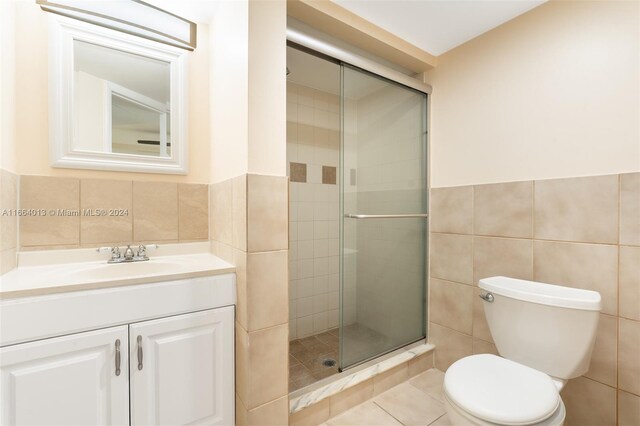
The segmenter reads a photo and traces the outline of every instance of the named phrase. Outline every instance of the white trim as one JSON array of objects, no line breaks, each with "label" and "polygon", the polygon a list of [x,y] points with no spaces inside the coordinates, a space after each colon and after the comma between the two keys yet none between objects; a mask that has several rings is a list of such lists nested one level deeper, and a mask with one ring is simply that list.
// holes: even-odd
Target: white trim
[{"label": "white trim", "polygon": [[[50,163],[52,167],[175,174],[188,174],[187,130],[187,52],[182,49],[79,21],[59,16],[49,16],[49,103]],[[170,63],[170,91],[171,107],[170,122],[172,134],[172,143],[171,156],[161,157],[105,152],[95,152],[73,149],[74,84],[73,49],[74,39],[164,61]],[[107,141],[111,141],[109,128]],[[166,111],[166,105],[161,108]]]}]

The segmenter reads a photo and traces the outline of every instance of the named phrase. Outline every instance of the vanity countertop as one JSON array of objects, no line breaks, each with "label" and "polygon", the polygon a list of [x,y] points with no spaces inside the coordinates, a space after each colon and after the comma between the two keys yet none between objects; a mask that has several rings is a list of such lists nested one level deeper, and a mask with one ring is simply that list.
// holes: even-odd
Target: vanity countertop
[{"label": "vanity countertop", "polygon": [[78,249],[20,253],[18,259],[18,267],[0,277],[0,299],[6,299],[76,291],[106,288],[231,273],[235,272],[236,267],[208,252],[208,243],[190,243],[166,245],[149,254],[150,260],[141,262],[112,264],[107,263],[108,256],[97,254],[94,249]]}]

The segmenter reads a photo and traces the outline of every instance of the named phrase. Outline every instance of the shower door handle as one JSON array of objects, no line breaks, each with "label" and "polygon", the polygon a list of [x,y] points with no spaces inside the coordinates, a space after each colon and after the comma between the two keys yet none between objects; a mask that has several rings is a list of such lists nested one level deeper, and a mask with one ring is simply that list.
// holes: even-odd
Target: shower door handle
[{"label": "shower door handle", "polygon": [[429,214],[423,213],[419,213],[417,214],[345,214],[343,217],[353,219],[380,219],[401,218],[427,218]]}]

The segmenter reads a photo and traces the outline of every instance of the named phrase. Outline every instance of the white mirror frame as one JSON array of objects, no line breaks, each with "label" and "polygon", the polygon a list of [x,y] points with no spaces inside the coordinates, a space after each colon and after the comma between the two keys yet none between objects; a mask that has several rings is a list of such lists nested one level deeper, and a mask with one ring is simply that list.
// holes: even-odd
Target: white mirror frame
[{"label": "white mirror frame", "polygon": [[[56,16],[49,16],[49,107],[50,163],[52,167],[172,174],[187,174],[187,51],[182,49],[72,19]],[[171,157],[157,157],[131,154],[74,150],[72,145],[74,128],[74,39],[161,60],[170,63],[171,141]]]}]

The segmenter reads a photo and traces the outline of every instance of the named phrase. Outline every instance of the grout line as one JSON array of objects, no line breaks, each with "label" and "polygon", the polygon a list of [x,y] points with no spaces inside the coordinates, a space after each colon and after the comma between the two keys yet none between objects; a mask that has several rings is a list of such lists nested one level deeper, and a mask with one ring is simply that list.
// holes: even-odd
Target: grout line
[{"label": "grout line", "polygon": [[405,424],[401,422],[401,420],[396,417],[379,404],[375,400],[378,395],[377,396],[372,398],[369,400],[362,403],[363,404],[369,401],[370,401],[379,408],[381,409],[391,417],[397,421],[399,423],[403,425],[405,425]]}]

